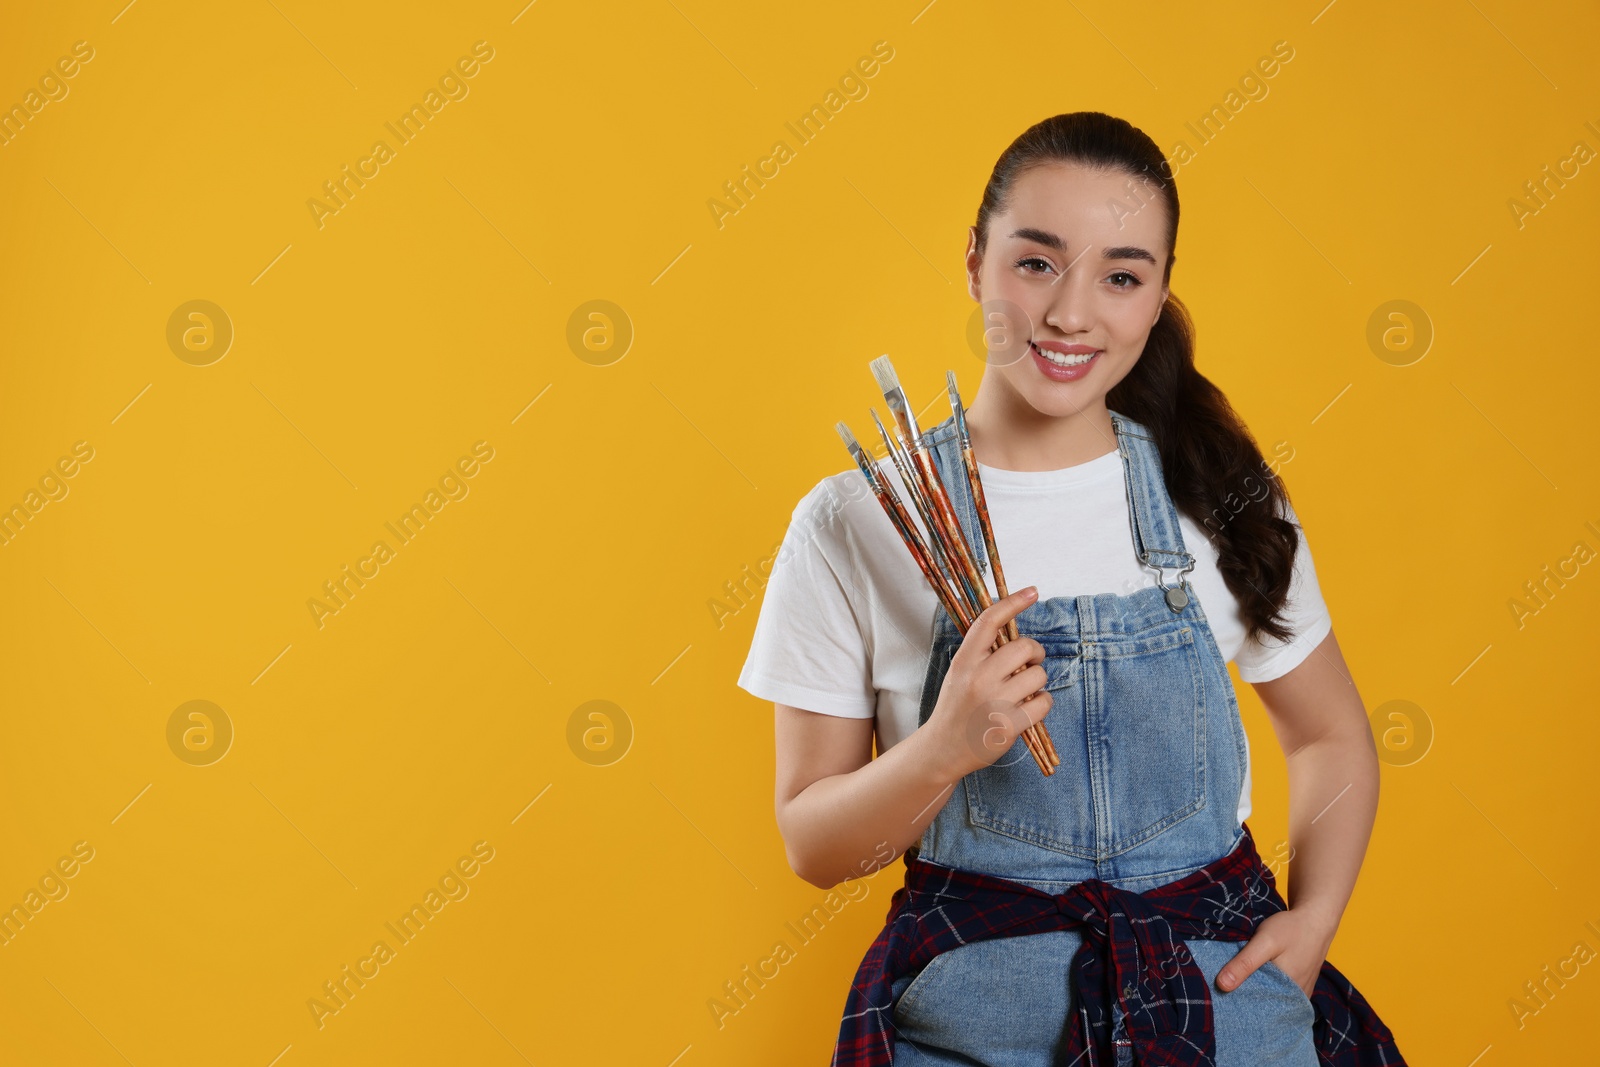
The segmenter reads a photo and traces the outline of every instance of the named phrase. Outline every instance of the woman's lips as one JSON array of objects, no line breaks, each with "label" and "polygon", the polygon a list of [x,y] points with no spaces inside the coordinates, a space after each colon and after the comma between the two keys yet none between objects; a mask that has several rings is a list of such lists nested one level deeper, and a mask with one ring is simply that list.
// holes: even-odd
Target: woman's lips
[{"label": "woman's lips", "polygon": [[1044,356],[1035,342],[1029,341],[1030,356],[1043,375],[1053,381],[1073,381],[1083,378],[1095,364],[1101,352],[1097,351],[1088,359],[1075,365],[1063,366],[1053,362]]}]

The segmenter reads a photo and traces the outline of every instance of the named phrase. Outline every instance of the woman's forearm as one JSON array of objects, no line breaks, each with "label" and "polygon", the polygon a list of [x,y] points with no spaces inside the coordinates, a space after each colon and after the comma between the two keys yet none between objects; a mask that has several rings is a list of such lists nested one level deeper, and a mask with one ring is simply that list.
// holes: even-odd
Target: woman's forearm
[{"label": "woman's forearm", "polygon": [[1290,881],[1286,898],[1291,909],[1320,918],[1330,943],[1355,886],[1375,822],[1379,790],[1379,766],[1370,730],[1362,719],[1358,726],[1332,733],[1304,746],[1287,759],[1290,799]]},{"label": "woman's forearm", "polygon": [[868,874],[892,861],[916,842],[951,796],[960,776],[944,767],[935,733],[924,725],[855,771],[820,778],[791,799],[778,815],[792,868],[806,881],[827,889],[846,879]]}]

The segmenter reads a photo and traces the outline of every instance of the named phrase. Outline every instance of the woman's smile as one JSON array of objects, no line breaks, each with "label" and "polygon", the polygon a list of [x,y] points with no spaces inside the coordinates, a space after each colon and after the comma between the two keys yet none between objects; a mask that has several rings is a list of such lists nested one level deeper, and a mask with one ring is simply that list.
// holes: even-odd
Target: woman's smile
[{"label": "woman's smile", "polygon": [[1078,380],[1084,377],[1102,353],[1085,345],[1062,345],[1050,342],[1043,342],[1048,348],[1041,346],[1040,342],[1030,341],[1029,347],[1032,360],[1046,378],[1053,381],[1066,382]]}]

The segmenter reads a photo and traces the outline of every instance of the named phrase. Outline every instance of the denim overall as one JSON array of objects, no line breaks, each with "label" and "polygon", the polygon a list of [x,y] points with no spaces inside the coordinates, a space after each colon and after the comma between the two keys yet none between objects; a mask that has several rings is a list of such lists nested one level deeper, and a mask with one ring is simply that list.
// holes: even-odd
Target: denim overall
[{"label": "denim overall", "polygon": [[[1245,835],[1236,815],[1246,760],[1245,734],[1230,676],[1200,604],[1183,577],[1192,568],[1154,441],[1144,426],[1112,410],[1131,512],[1134,554],[1157,574],[1158,585],[1131,593],[1060,596],[1038,601],[1017,615],[1018,633],[1041,642],[1052,706],[1044,720],[1061,763],[1045,777],[1020,737],[995,763],[964,776],[915,847],[923,861],[998,875],[1055,894],[1091,877],[1137,893],[1170,883],[1231,852]],[[938,955],[921,971],[894,982],[895,1064],[1053,1065],[1076,1002],[1069,967],[1082,939],[1075,929],[971,942]],[[1217,990],[1215,976],[1245,943],[1195,939],[1183,941],[1210,984],[1219,1067],[1271,1064],[1316,1067],[1312,1003],[1294,980],[1269,960],[1230,993]],[[985,574],[982,536],[951,416],[926,434],[952,503]],[[919,725],[928,720],[962,635],[943,609],[937,612],[932,651],[919,710]],[[1120,1006],[1111,1004],[1118,1067],[1132,1063]]]}]

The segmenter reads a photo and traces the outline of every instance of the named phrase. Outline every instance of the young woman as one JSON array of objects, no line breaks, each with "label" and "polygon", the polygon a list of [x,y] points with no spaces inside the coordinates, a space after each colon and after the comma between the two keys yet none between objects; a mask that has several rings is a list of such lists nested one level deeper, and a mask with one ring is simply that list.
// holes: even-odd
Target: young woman
[{"label": "young woman", "polygon": [[[768,585],[740,686],[776,704],[776,814],[793,870],[824,889],[906,854],[907,877],[847,999],[834,1063],[1045,1064],[1403,1064],[1391,1035],[1357,991],[1325,958],[1357,877],[1376,814],[1379,769],[1365,711],[1335,639],[1306,543],[1283,485],[1222,393],[1196,369],[1190,320],[1169,288],[1179,216],[1178,193],[1157,145],[1124,120],[1086,111],[1043,120],[1007,147],[986,186],[965,257],[971,297],[1005,320],[966,418],[1003,569],[1015,592],[986,609],[963,638],[857,469],[826,477],[800,501]],[[1286,904],[1244,823],[1251,809],[1248,747],[1227,662],[1260,694],[1288,763],[1293,880]],[[970,544],[983,544],[951,417],[925,432]],[[1018,734],[1042,720],[1061,762],[1047,777]],[[1022,639],[995,646],[998,633],[1014,616]],[[887,458],[879,471],[910,501]],[[943,365],[918,371],[917,380],[942,381]]]}]

